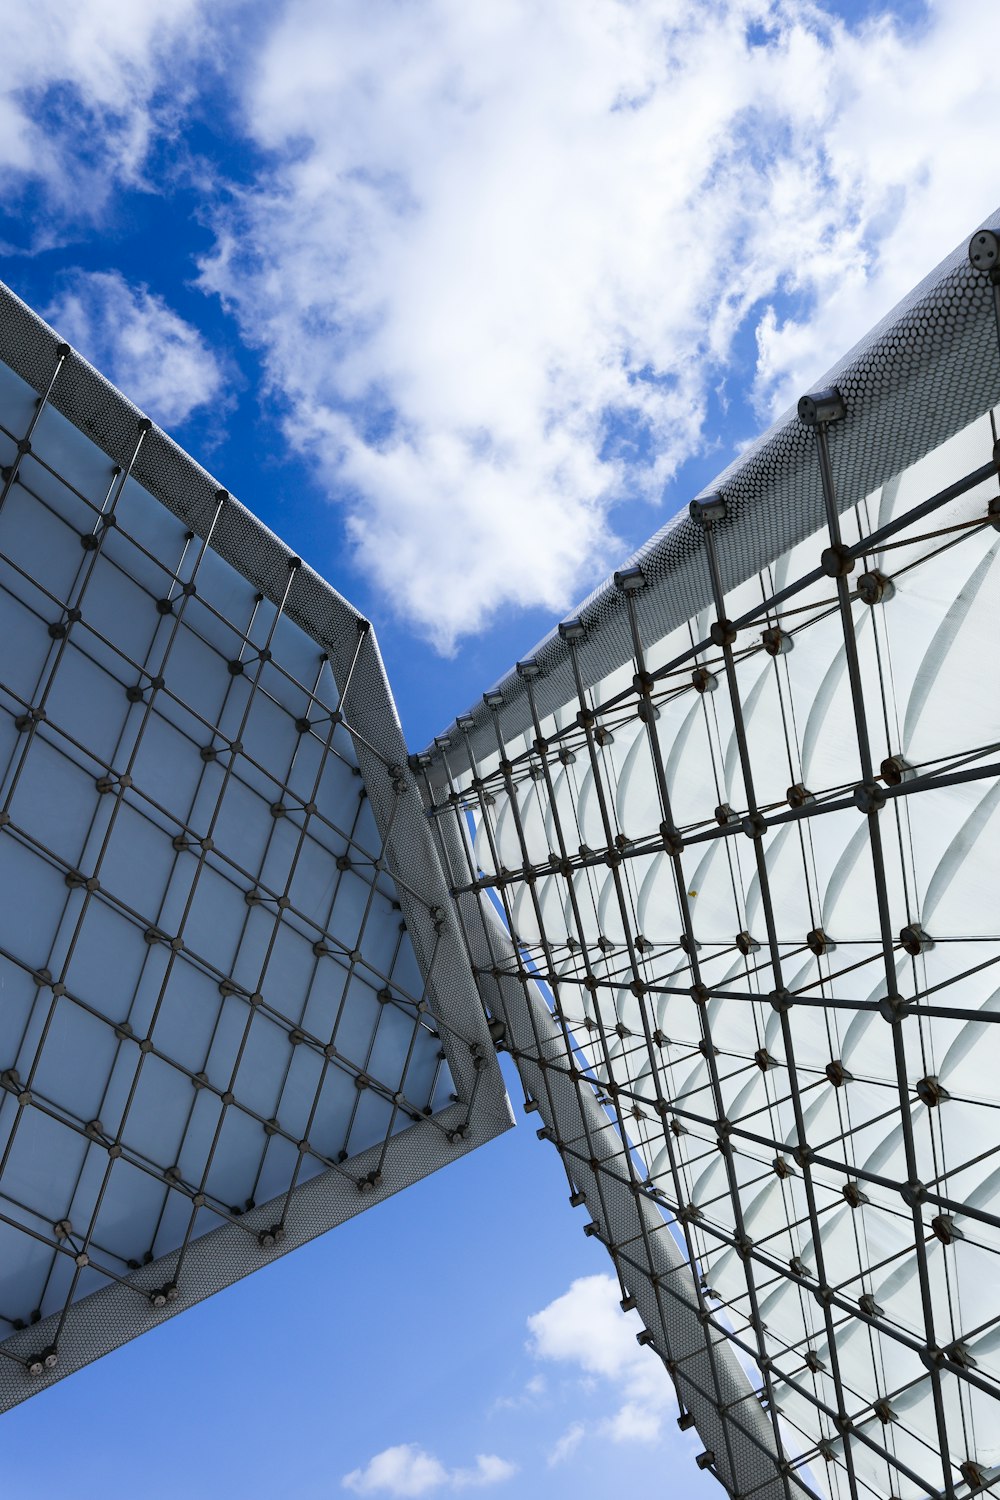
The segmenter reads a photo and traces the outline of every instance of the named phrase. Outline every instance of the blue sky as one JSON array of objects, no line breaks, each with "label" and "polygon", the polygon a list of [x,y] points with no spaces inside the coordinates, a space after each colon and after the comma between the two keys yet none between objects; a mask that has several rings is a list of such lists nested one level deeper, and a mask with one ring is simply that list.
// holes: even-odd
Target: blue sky
[{"label": "blue sky", "polygon": [[[0,86],[0,243],[3,278],[375,622],[409,743],[419,749],[674,512],[999,202],[1000,177],[977,122],[993,119],[999,19],[984,8],[909,0],[813,4],[805,0],[557,0],[542,9],[524,0],[234,3],[40,0],[4,21],[17,78]],[[714,1485],[695,1470],[651,1356],[636,1354],[632,1328],[613,1319],[606,1263],[567,1205],[558,1159],[523,1128],[9,1415],[3,1427],[16,1482],[88,1496],[434,1494],[480,1487],[520,1496],[600,1496],[669,1482],[685,1496]]]}]

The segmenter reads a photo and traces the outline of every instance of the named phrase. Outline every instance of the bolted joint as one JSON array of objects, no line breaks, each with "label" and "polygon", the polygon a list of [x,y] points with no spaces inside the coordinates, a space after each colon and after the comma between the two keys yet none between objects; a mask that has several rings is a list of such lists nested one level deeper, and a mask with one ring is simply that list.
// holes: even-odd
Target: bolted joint
[{"label": "bolted joint", "polygon": [[928,1107],[935,1107],[952,1097],[936,1075],[930,1075],[919,1080],[915,1086],[916,1092],[921,1101]]},{"label": "bolted joint", "polygon": [[642,1329],[636,1336],[636,1342],[641,1346],[648,1346],[653,1344],[654,1338],[652,1332],[647,1329]]},{"label": "bolted joint", "polygon": [[727,514],[727,506],[722,494],[718,492],[715,492],[689,503],[689,517],[697,525],[704,526],[724,520]]},{"label": "bolted joint", "polygon": [[499,1051],[505,1050],[507,1044],[506,1033],[506,1029],[503,1021],[496,1017],[489,1020],[488,1026],[490,1037],[496,1050]]},{"label": "bolted joint", "polygon": [[805,426],[811,427],[822,426],[841,420],[846,415],[846,405],[838,388],[834,386],[801,396],[796,409],[800,422]]},{"label": "bolted joint", "polygon": [[900,943],[906,953],[914,957],[935,947],[934,939],[927,934],[922,927],[917,924],[909,924],[901,929],[899,936]]},{"label": "bolted joint", "polygon": [[987,1482],[986,1472],[981,1465],[972,1460],[965,1460],[959,1467],[960,1472],[970,1491],[975,1492],[985,1487]]},{"label": "bolted joint", "polygon": [[791,633],[782,630],[775,625],[762,631],[761,639],[764,651],[771,657],[787,654],[794,648],[794,638]]},{"label": "bolted joint", "polygon": [[638,565],[615,571],[614,576],[614,584],[621,592],[632,593],[642,590],[646,585],[646,579],[642,567]]},{"label": "bolted joint", "polygon": [[820,566],[822,570],[828,577],[836,579],[845,577],[853,571],[855,566],[855,559],[848,547],[842,544],[836,544],[822,550],[820,561]]},{"label": "bolted joint", "polygon": [[852,1209],[857,1209],[868,1204],[870,1201],[857,1182],[848,1180],[843,1186],[841,1190],[845,1200]]},{"label": "bolted joint", "polygon": [[720,648],[733,645],[737,639],[737,630],[731,621],[727,619],[720,619],[711,624],[709,634],[714,645]]},{"label": "bolted joint", "polygon": [[762,839],[767,830],[767,822],[759,812],[750,814],[742,820],[741,826],[744,834],[752,840]]},{"label": "bolted joint", "polygon": [[524,679],[532,679],[540,675],[541,669],[535,658],[526,658],[517,662],[515,670],[520,677]]},{"label": "bolted joint", "polygon": [[696,1456],[695,1461],[699,1469],[705,1470],[711,1468],[715,1462],[715,1456],[713,1450],[707,1449]]},{"label": "bolted joint", "polygon": [[684,841],[680,832],[665,822],[661,822],[659,830],[665,851],[672,856],[677,856],[681,854],[684,848]]},{"label": "bolted joint", "polygon": [[[714,692],[718,685],[718,678],[704,667],[699,666],[693,670],[691,678],[693,686],[698,693],[702,694]],[[1000,523],[1000,516],[997,521]]]},{"label": "bolted joint", "polygon": [[483,701],[486,706],[494,711],[499,710],[503,705],[504,700],[502,692],[496,689],[487,691],[483,695]]},{"label": "bolted joint", "polygon": [[748,956],[755,952],[759,951],[760,945],[751,935],[748,931],[744,930],[737,935],[735,942],[737,948],[743,956]]},{"label": "bolted joint", "polygon": [[574,617],[559,623],[558,630],[560,637],[564,640],[571,642],[577,642],[583,639],[586,633],[585,627],[580,617]]},{"label": "bolted joint", "polygon": [[902,755],[895,755],[882,760],[880,767],[880,776],[887,786],[897,786],[914,777],[916,773],[914,769]]},{"label": "bolted joint", "polygon": [[886,798],[884,789],[874,782],[863,782],[854,787],[852,795],[855,804],[859,811],[865,814],[877,813],[883,809],[886,803]]},{"label": "bolted joint", "polygon": [[779,1014],[786,1013],[792,1006],[794,1002],[793,997],[787,988],[781,987],[771,992],[768,998],[773,1010]]},{"label": "bolted joint", "polygon": [[842,1088],[846,1083],[854,1081],[854,1077],[839,1058],[826,1065],[825,1074],[832,1085],[836,1088]]},{"label": "bolted joint", "polygon": [[895,595],[895,586],[893,581],[879,570],[875,569],[860,575],[856,583],[856,591],[862,602],[871,607],[879,603],[886,603]]},{"label": "bolted joint", "polygon": [[815,800],[813,795],[804,784],[800,782],[789,787],[786,791],[786,800],[791,808],[797,809],[811,803]]},{"label": "bolted joint", "polygon": [[52,1370],[58,1362],[58,1354],[55,1345],[50,1345],[29,1358],[26,1364],[27,1371],[32,1376],[36,1378]]},{"label": "bolted joint", "polygon": [[973,235],[968,248],[969,260],[974,269],[987,273],[991,273],[1000,267],[1000,236],[993,230],[984,228]]},{"label": "bolted joint", "polygon": [[878,1009],[883,1018],[891,1025],[898,1024],[911,1013],[911,1003],[897,995],[888,995],[881,998],[878,1002]]},{"label": "bolted joint", "polygon": [[941,1244],[950,1245],[956,1241],[964,1239],[964,1234],[952,1216],[943,1214],[931,1219],[931,1230]]}]

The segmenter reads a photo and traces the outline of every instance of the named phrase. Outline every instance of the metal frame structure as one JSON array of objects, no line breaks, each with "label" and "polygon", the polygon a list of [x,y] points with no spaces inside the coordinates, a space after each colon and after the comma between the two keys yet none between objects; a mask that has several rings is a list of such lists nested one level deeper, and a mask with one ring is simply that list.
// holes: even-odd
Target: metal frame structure
[{"label": "metal frame structure", "polygon": [[[506,1130],[513,1122],[466,952],[413,777],[372,629],[358,614],[3,287],[0,291],[0,589],[6,649],[0,680],[0,854],[7,884],[0,948],[3,994],[0,1112],[0,1227],[7,1288],[31,1289],[29,1303],[0,1306],[0,1410]],[[220,956],[212,929],[236,910],[236,956]],[[216,702],[194,679],[218,685]]]},{"label": "metal frame structure", "polygon": [[572,1197],[614,1259],[626,1308],[636,1304],[679,1393],[681,1427],[696,1425],[706,1445],[699,1459],[735,1495],[964,1496],[1000,1481],[1000,1294],[1000,1139],[995,1132],[999,945],[993,896],[1000,779],[1000,679],[991,642],[1000,582],[997,403],[1000,398],[1000,215],[937,270],[710,489],[415,760],[496,1039],[514,1055],[527,1099],[564,1161]]}]

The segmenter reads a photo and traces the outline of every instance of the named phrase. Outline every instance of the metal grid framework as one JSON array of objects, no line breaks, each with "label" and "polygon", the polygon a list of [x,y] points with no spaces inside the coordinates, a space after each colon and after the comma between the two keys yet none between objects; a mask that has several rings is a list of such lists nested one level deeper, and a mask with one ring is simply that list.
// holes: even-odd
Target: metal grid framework
[{"label": "metal grid framework", "polygon": [[[794,542],[734,579],[729,565],[754,515],[728,499],[739,473],[693,505],[678,552],[687,589],[696,556],[704,607],[666,631],[648,625],[672,607],[670,566],[643,555],[506,682],[418,760],[496,1037],[516,1056],[528,1102],[562,1155],[573,1195],[616,1262],[626,1307],[636,1303],[679,1391],[682,1427],[696,1422],[707,1445],[700,1459],[736,1495],[958,1496],[1000,1478],[1000,1030],[995,848],[1000,829],[1000,671],[993,646],[1000,595],[997,425],[991,410],[931,448],[915,434],[913,460],[860,493],[848,458],[865,447],[836,385],[802,398],[790,438],[796,465],[772,481],[822,498],[822,531],[793,522]],[[952,282],[979,305],[975,339],[989,333],[989,369],[968,379],[996,397],[1000,285],[974,257],[997,238],[988,231],[937,273],[933,295]],[[923,413],[897,378],[894,389],[911,423]],[[929,339],[923,363],[945,363],[945,339]],[[625,631],[628,655],[600,636]],[[884,448],[900,448],[879,414]]]},{"label": "metal grid framework", "polygon": [[[99,389],[133,439],[125,462],[114,461],[58,411],[60,380],[95,377],[44,325],[29,321],[31,358],[52,357],[40,396],[9,365],[0,366],[0,870],[0,1404],[7,1405],[506,1128],[511,1123],[501,1080],[369,626],[291,555],[265,557],[269,535],[258,527],[257,568],[284,583],[269,596],[215,549],[219,532],[245,533],[247,513],[222,490],[200,531],[137,481],[146,444],[165,440],[107,386]],[[309,624],[317,601],[343,621],[335,638]]]}]

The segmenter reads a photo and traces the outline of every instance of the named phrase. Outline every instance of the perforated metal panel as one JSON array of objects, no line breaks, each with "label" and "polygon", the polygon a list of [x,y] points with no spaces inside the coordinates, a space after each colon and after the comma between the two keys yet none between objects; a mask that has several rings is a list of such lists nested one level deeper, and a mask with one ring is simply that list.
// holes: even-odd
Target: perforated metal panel
[{"label": "perforated metal panel", "polygon": [[[366,623],[5,293],[0,305],[0,642],[0,1401],[5,1405],[506,1128],[510,1115],[475,987],[411,776],[374,639]],[[59,409],[61,391],[76,422],[112,437],[113,459]],[[166,506],[139,478],[178,483]],[[48,369],[39,395],[22,376]]]}]

